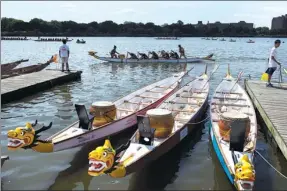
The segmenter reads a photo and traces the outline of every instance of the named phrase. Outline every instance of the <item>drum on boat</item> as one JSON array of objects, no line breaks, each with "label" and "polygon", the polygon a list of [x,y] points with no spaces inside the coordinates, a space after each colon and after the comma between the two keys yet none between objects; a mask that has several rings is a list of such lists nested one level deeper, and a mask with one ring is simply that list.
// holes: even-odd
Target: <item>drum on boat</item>
[{"label": "drum on boat", "polygon": [[101,101],[97,102],[94,102],[90,108],[90,115],[94,115],[93,126],[98,127],[104,125],[113,121],[116,117],[116,108],[114,103],[106,101]]},{"label": "drum on boat", "polygon": [[230,141],[230,134],[231,126],[236,123],[240,122],[244,124],[246,127],[245,137],[247,138],[249,134],[250,130],[250,121],[249,116],[243,113],[233,112],[224,112],[220,117],[220,119],[218,123],[220,135],[222,137],[224,141]]},{"label": "drum on boat", "polygon": [[149,118],[151,127],[156,129],[154,137],[157,138],[165,138],[169,136],[172,132],[172,131],[174,124],[174,119],[171,111],[163,109],[152,109],[147,111],[147,115]]},{"label": "drum on boat", "polygon": [[118,57],[120,59],[125,59],[125,55],[123,54],[119,54]]}]

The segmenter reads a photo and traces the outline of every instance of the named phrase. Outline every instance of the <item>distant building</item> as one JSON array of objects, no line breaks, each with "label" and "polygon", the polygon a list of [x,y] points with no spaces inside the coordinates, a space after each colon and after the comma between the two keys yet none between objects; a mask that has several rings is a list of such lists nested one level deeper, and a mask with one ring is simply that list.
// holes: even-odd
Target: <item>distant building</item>
[{"label": "distant building", "polygon": [[277,29],[277,30],[280,29],[286,29],[287,31],[287,14],[285,15],[283,15],[279,17],[274,17],[272,20],[271,28],[272,30]]},{"label": "distant building", "polygon": [[[253,23],[246,23],[245,21],[241,21],[237,23],[221,23],[218,21],[214,23],[209,23],[209,21],[206,25],[209,28],[216,28],[216,27],[220,30],[224,30],[222,29],[226,28],[231,25],[236,27],[240,27],[244,28],[253,29],[254,25]],[[193,25],[193,26],[197,28],[205,25],[202,22],[203,21],[198,21],[198,23]]]}]

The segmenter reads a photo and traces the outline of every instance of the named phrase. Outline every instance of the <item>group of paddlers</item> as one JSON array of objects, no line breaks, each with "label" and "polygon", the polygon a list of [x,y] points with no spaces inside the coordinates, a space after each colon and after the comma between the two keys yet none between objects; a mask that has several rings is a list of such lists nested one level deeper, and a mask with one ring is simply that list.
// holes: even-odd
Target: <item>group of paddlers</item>
[{"label": "group of paddlers", "polygon": [[[134,59],[161,59],[159,58],[168,59],[177,59],[186,58],[184,48],[180,45],[178,45],[179,49],[180,56],[178,53],[172,50],[169,52],[162,50],[157,53],[158,52],[153,51],[149,51],[148,54],[148,55],[144,53],[138,52],[137,56],[136,54],[131,52],[127,52],[127,56],[130,56],[127,58]],[[118,58],[119,53],[116,50],[117,47],[115,45],[111,52],[110,51],[111,58]],[[150,56],[151,54],[151,58]]]},{"label": "group of paddlers", "polygon": [[68,40],[67,36],[66,38],[42,38],[38,37],[38,40],[43,41],[59,41]]}]

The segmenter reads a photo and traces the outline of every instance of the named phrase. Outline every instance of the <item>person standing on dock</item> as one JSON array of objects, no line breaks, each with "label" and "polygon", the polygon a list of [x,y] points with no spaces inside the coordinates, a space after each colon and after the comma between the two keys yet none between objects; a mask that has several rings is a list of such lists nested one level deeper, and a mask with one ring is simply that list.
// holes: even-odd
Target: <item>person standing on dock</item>
[{"label": "person standing on dock", "polygon": [[70,72],[69,67],[68,60],[70,53],[70,51],[68,45],[66,45],[67,40],[65,39],[62,40],[63,44],[64,45],[60,46],[59,51],[59,55],[62,61],[62,73],[64,70],[64,64],[66,64],[66,69],[69,73]]},{"label": "person standing on dock", "polygon": [[185,52],[184,48],[180,45],[178,45],[179,49],[180,57],[178,58],[184,57],[186,60]]},{"label": "person standing on dock", "polygon": [[268,75],[268,83],[265,85],[268,87],[273,87],[273,86],[270,81],[271,81],[271,78],[274,72],[275,72],[277,68],[277,63],[280,67],[281,63],[279,62],[278,62],[276,57],[277,55],[277,51],[276,49],[280,46],[281,42],[280,40],[276,40],[274,44],[274,46],[271,50],[270,55],[268,61],[269,61],[268,66],[268,70],[267,68],[266,72]]}]

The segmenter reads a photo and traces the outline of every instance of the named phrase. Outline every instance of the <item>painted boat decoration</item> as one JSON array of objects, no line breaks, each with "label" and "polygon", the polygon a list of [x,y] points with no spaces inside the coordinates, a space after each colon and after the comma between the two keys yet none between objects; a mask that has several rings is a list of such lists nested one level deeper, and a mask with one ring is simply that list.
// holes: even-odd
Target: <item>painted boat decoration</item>
[{"label": "painted boat decoration", "polygon": [[103,174],[107,174],[115,178],[123,177],[144,167],[146,164],[155,160],[162,155],[170,150],[179,143],[190,133],[191,133],[194,126],[188,125],[188,123],[197,121],[205,112],[206,108],[208,105],[209,81],[207,74],[203,74],[190,82],[177,91],[155,109],[148,110],[145,116],[138,116],[138,129],[127,144],[115,150],[113,149],[109,140],[106,140],[104,146],[97,147],[95,150],[89,153],[89,166],[88,173],[92,176],[98,176]]},{"label": "painted boat decoration", "polygon": [[5,73],[10,71],[11,70],[16,67],[23,62],[26,62],[30,60],[28,59],[22,59],[14,62],[3,64],[1,64],[1,74],[5,74]]},{"label": "painted boat decoration", "polygon": [[157,59],[139,59],[121,58],[102,57],[97,56],[96,53],[98,52],[90,51],[89,50],[89,55],[94,57],[95,58],[105,62],[118,63],[192,63],[201,62],[205,60],[210,61],[214,61],[216,60],[212,59],[213,54],[209,54],[208,56],[200,58],[192,57],[191,57],[184,59],[185,58],[179,59],[172,59],[174,58],[168,59],[161,58]]},{"label": "painted boat decoration", "polygon": [[26,74],[40,71],[42,70],[48,66],[53,62],[57,62],[57,55],[53,55],[50,60],[43,64],[32,65],[30,66],[19,68],[8,71],[6,71],[3,75],[1,72],[1,79],[9,78],[12,77],[24,74]]},{"label": "painted boat decoration", "polygon": [[211,101],[210,112],[211,119],[210,130],[210,134],[214,150],[230,182],[234,185],[237,190],[252,190],[254,185],[255,177],[254,160],[254,153],[256,145],[257,135],[257,124],[255,112],[251,101],[245,91],[230,74],[229,69],[227,75],[222,81],[216,89]]},{"label": "painted boat decoration", "polygon": [[112,136],[124,131],[132,127],[137,123],[136,116],[145,114],[146,111],[150,109],[155,108],[175,91],[179,88],[182,78],[186,76],[191,69],[189,71],[176,74],[170,77],[157,82],[140,89],[114,102],[105,102],[105,101],[93,103],[89,113],[93,115],[88,114],[84,105],[75,105],[79,120],[66,128],[53,135],[46,140],[39,140],[39,133],[52,127],[52,123],[48,126],[41,125],[36,122],[33,124],[27,123],[25,127],[18,127],[14,130],[10,130],[8,133],[8,150],[16,150],[21,148],[25,149],[29,148],[37,152],[55,152],[80,146],[91,141],[102,140],[108,136]]}]

